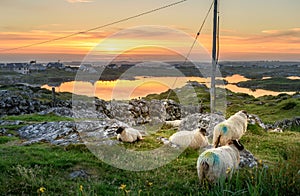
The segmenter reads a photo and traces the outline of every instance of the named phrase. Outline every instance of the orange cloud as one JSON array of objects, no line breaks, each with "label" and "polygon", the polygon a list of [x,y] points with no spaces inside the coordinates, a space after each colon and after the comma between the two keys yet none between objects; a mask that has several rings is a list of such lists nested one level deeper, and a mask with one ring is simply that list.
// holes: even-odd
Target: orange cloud
[{"label": "orange cloud", "polygon": [[[253,35],[236,35],[238,34],[232,35],[226,33],[226,35],[221,35],[220,40],[220,52],[222,57],[227,58],[230,56],[241,56],[248,57],[250,60],[256,57],[262,59],[276,59],[280,58],[286,60],[289,58],[293,60],[299,60],[300,48],[300,28],[293,28],[295,29],[279,30],[267,30],[263,31],[259,34]],[[284,57],[286,54],[286,58]]]},{"label": "orange cloud", "polygon": [[[163,46],[173,48],[185,55],[192,43],[183,42],[171,32],[163,31],[156,31],[152,29],[149,30],[125,32],[119,37],[110,37],[111,32],[92,32],[84,33],[65,39],[19,50],[11,51],[15,54],[52,54],[57,53],[69,55],[72,54],[85,55],[92,49],[96,50],[100,53],[108,55],[119,54],[129,48],[131,51],[127,51],[123,56],[135,58],[139,56],[148,58],[153,57],[164,56],[170,58],[175,55],[151,46]],[[229,30],[221,30],[220,39],[220,60],[227,59],[266,59],[291,58],[291,60],[299,60],[300,48],[300,28],[292,28],[294,29],[276,30],[265,30],[258,34],[253,34],[245,35]],[[48,31],[35,30],[28,32],[0,32],[1,49],[8,49],[40,42],[47,40],[54,39],[72,34],[75,31]],[[211,48],[211,35],[207,34],[201,34],[199,38],[198,42],[204,46],[210,54]],[[137,50],[131,50],[130,47],[138,45],[149,47]],[[102,42],[107,37],[109,41]],[[8,54],[0,52],[1,56]]]}]

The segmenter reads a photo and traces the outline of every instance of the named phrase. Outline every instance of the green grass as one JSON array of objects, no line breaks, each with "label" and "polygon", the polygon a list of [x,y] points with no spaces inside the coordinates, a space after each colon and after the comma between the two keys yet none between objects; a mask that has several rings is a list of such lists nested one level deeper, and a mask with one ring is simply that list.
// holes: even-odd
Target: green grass
[{"label": "green grass", "polygon": [[10,142],[18,140],[18,138],[16,137],[0,136],[0,144],[4,144]]},{"label": "green grass", "polygon": [[17,121],[15,120],[30,122],[45,122],[62,121],[72,121],[73,119],[68,117],[64,117],[58,116],[54,114],[50,113],[50,114],[43,115],[35,114],[29,114],[14,116],[7,116],[0,118],[3,120],[4,120]]},{"label": "green grass", "polygon": [[273,77],[271,78],[262,80],[260,79],[248,80],[250,81],[239,82],[239,85],[242,87],[253,88],[270,90],[274,91],[291,92],[295,91],[299,91],[300,87],[300,80],[294,80],[283,77]]},{"label": "green grass", "polygon": [[[0,192],[7,194],[24,194],[35,195],[42,186],[46,188],[45,195],[52,195],[97,195],[216,195],[296,195],[300,192],[298,171],[300,167],[298,160],[300,156],[300,148],[299,143],[300,137],[300,133],[294,132],[288,132],[280,134],[276,133],[262,133],[255,127],[251,127],[241,141],[247,149],[269,166],[267,170],[260,166],[256,169],[240,169],[233,177],[230,181],[222,181],[218,184],[210,187],[206,184],[200,185],[197,174],[196,167],[196,162],[199,155],[198,151],[190,149],[186,149],[179,157],[163,167],[148,171],[134,172],[118,169],[108,165],[95,157],[84,145],[72,145],[65,147],[59,147],[46,144],[36,144],[29,146],[25,146],[11,145],[10,142],[15,141],[15,138],[0,137],[0,170],[1,174],[0,179]],[[162,136],[166,137],[175,131],[171,129],[166,129],[146,137],[144,141],[139,142],[132,144],[123,144],[124,147],[134,150],[151,148],[155,148],[161,145],[156,136]],[[83,178],[71,179],[68,174],[81,169],[85,170],[89,175],[88,179]],[[123,184],[127,186],[121,191],[120,187]],[[83,188],[83,192],[80,191],[80,184]],[[131,191],[127,194],[125,191]]]}]

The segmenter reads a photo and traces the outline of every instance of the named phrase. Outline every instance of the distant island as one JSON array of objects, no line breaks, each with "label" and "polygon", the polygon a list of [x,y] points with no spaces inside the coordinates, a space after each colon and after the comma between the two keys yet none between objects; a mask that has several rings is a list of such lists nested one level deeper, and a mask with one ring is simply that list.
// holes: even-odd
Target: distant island
[{"label": "distant island", "polygon": [[[61,83],[69,81],[74,81],[77,74],[83,72],[86,76],[80,78],[80,80],[91,82],[97,82],[95,81],[91,81],[91,78],[97,78],[97,80],[108,81],[116,80],[120,78],[122,74],[129,70],[134,68],[134,72],[126,75],[127,79],[133,79],[137,76],[162,77],[176,77],[178,76],[162,65],[160,66],[146,66],[144,67],[137,62],[113,62],[107,65],[95,62],[88,63],[72,62],[58,62],[39,63],[35,61],[31,61],[28,63],[24,62],[18,63],[0,63],[0,85],[23,83],[36,86],[41,86],[46,84],[50,86],[59,86]],[[219,69],[223,77],[231,76],[237,74],[245,77],[251,79],[251,80],[243,82],[238,82],[236,85],[240,87],[246,87],[254,90],[258,88],[268,90],[275,90],[285,92],[297,92],[300,88],[299,79],[296,77],[300,77],[300,62],[261,61],[239,61],[229,62],[225,61],[219,63]],[[190,62],[183,64],[183,62],[166,62],[171,68],[176,70],[184,76],[189,77],[203,77],[202,70],[209,73],[210,67],[210,63],[199,63],[193,64]],[[288,79],[292,76],[297,78],[295,80]],[[225,84],[228,82],[224,80]]]}]

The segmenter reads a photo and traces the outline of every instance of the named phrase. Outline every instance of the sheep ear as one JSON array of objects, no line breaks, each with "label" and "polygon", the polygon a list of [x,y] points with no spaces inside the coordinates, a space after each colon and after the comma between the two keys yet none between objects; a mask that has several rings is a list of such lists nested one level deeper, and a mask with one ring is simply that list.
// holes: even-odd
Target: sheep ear
[{"label": "sheep ear", "polygon": [[238,150],[241,151],[245,148],[244,147],[238,140],[232,140],[233,143]]}]

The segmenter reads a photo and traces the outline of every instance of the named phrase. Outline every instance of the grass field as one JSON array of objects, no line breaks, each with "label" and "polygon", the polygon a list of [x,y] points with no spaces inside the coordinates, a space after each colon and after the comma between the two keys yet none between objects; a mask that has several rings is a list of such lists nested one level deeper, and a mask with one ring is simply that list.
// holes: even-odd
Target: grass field
[{"label": "grass field", "polygon": [[[300,176],[299,172],[300,168],[299,160],[300,154],[300,133],[296,132],[274,133],[267,133],[254,126],[250,126],[247,134],[243,137],[242,141],[246,148],[251,152],[269,168],[265,168],[261,165],[252,169],[240,169],[230,181],[222,181],[217,185],[210,187],[206,184],[200,185],[197,177],[196,164],[199,152],[188,148],[176,159],[164,166],[150,171],[134,172],[118,169],[108,165],[95,157],[84,145],[72,145],[65,147],[59,147],[41,143],[29,146],[20,146],[18,137],[0,137],[0,170],[1,174],[0,181],[0,193],[18,195],[22,194],[35,195],[146,195],[259,195],[297,195],[300,190],[299,184]],[[161,144],[156,139],[158,135],[167,136],[174,133],[174,129],[164,129],[146,138],[144,142],[122,145],[126,148],[134,150],[155,148]],[[68,174],[79,169],[87,172],[88,177],[71,179]]]},{"label": "grass field", "polygon": [[[135,172],[118,169],[107,164],[100,160],[83,145],[55,146],[45,143],[40,143],[28,146],[21,146],[21,141],[17,136],[16,130],[24,125],[8,125],[2,128],[7,129],[14,137],[0,136],[0,195],[300,195],[300,164],[299,160],[300,154],[300,134],[299,127],[295,127],[282,133],[267,133],[256,125],[249,125],[247,133],[243,137],[241,141],[247,149],[253,153],[260,163],[257,168],[241,168],[230,181],[221,180],[217,185],[199,184],[196,168],[196,162],[200,152],[191,149],[187,149],[175,159],[168,164],[161,167],[148,171]],[[227,117],[241,109],[245,109],[250,113],[257,114],[266,123],[273,123],[278,120],[300,116],[300,99],[285,94],[275,97],[268,96],[256,98],[243,94],[237,94],[229,92],[227,98],[228,105],[227,110]],[[141,150],[154,149],[162,145],[157,139],[158,136],[168,137],[177,130],[169,126],[163,126],[161,130],[146,137],[143,141],[132,144],[122,144],[123,147],[132,150]],[[30,114],[32,115],[10,116],[2,118],[2,120],[22,120],[25,124],[38,123],[48,121],[73,120],[68,118],[59,117],[52,114],[45,115]],[[206,111],[208,111],[209,96],[205,90],[200,88],[196,90],[198,96],[203,102]],[[70,178],[70,173],[82,170],[86,171],[87,177]],[[148,96],[148,98],[163,98],[166,94]],[[175,100],[175,94],[171,94]]]}]

